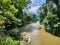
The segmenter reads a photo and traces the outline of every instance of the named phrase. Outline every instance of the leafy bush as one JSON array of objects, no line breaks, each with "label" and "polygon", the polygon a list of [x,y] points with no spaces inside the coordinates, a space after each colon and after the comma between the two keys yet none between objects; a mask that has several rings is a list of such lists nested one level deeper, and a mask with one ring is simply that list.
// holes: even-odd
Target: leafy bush
[{"label": "leafy bush", "polygon": [[0,45],[19,45],[19,41],[18,40],[14,40],[12,37],[8,36],[6,37],[0,37]]},{"label": "leafy bush", "polygon": [[8,34],[16,39],[19,39],[19,35],[17,34],[19,34],[19,30],[16,28],[13,29],[8,31],[7,30],[7,34]]}]

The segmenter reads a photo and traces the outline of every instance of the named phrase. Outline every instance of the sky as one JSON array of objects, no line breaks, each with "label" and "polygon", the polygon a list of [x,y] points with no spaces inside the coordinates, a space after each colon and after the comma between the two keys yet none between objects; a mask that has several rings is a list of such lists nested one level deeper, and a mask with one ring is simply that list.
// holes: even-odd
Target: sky
[{"label": "sky", "polygon": [[39,13],[37,11],[40,6],[44,3],[45,3],[45,0],[31,0],[32,3],[30,5],[31,7],[28,11],[33,13],[37,15]]}]

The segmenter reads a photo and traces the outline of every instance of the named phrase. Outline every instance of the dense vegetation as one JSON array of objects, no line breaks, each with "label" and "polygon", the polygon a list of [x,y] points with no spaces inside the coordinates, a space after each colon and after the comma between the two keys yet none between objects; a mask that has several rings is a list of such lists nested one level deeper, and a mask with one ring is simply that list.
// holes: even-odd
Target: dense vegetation
[{"label": "dense vegetation", "polygon": [[44,24],[46,31],[51,33],[52,34],[57,35],[55,36],[60,36],[60,0],[46,0],[46,3],[42,5],[39,9],[39,13],[40,19],[41,24]]},{"label": "dense vegetation", "polygon": [[[37,21],[36,17],[38,17],[34,14],[30,13],[26,13],[27,8],[28,4],[32,2],[29,0],[0,0],[0,45],[19,45],[19,40],[17,39],[20,39],[18,35],[19,35],[19,32],[18,27],[20,27],[24,26],[33,22],[36,22]],[[26,9],[25,11],[22,10]]]}]

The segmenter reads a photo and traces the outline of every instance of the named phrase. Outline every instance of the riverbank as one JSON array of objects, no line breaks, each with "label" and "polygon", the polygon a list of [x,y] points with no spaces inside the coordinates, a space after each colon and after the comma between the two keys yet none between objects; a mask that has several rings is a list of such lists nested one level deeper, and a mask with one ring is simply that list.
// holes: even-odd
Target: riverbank
[{"label": "riverbank", "polygon": [[40,44],[43,45],[60,45],[60,37],[57,37],[47,32],[44,31],[46,30],[42,28],[38,33],[38,39],[40,40]]}]

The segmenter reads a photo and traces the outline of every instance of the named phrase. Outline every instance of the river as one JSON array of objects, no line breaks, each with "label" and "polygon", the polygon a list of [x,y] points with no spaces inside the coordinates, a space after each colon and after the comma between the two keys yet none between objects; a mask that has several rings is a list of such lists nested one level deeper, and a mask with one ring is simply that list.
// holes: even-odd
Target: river
[{"label": "river", "polygon": [[[50,33],[46,32],[43,25],[40,25],[38,21],[37,23],[33,23],[27,26],[28,27],[27,30],[23,30],[25,31],[26,31],[26,32],[31,34],[31,40],[30,44],[25,43],[27,42],[21,41],[21,45],[60,45],[60,37],[55,36]],[[41,27],[41,29],[38,28]],[[25,28],[26,28],[26,27],[25,26]]]},{"label": "river", "polygon": [[[39,31],[39,27],[40,23],[38,22],[34,23],[33,23],[25,27],[25,31],[31,35],[31,40],[30,44],[25,43],[27,42],[21,41],[21,45],[40,45],[40,43],[37,35]],[[27,27],[29,28],[26,28]]]}]

